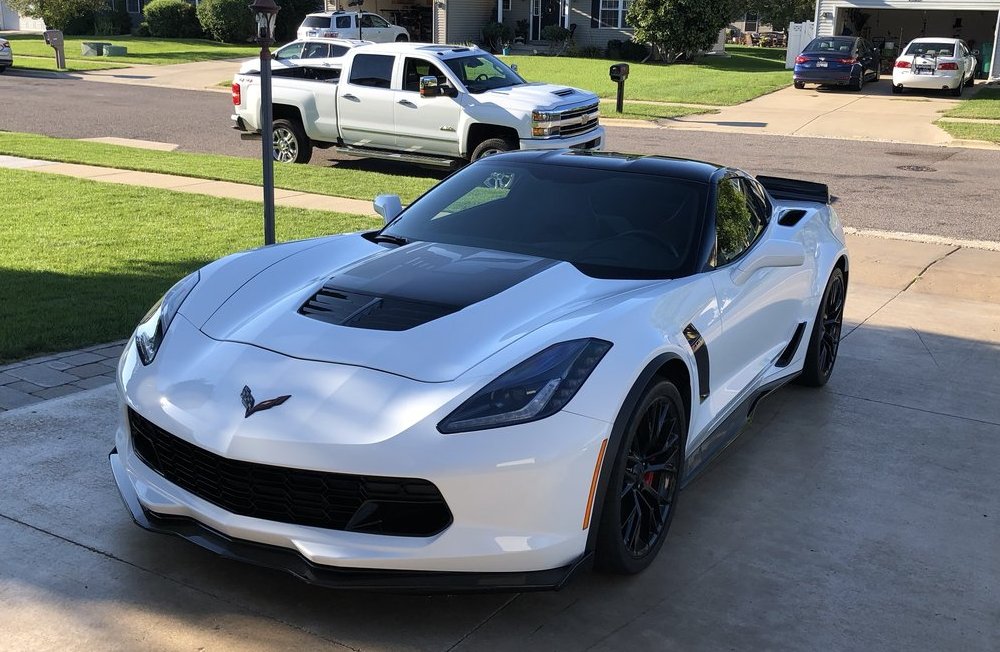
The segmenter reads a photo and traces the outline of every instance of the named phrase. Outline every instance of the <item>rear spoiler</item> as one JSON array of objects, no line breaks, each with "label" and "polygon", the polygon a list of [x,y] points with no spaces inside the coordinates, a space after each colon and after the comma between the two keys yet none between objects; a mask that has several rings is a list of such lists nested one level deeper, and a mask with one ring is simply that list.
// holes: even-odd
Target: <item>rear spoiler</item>
[{"label": "rear spoiler", "polygon": [[826,184],[785,178],[765,176],[756,176],[757,180],[774,199],[781,200],[806,201],[830,204],[831,200],[829,188]]}]

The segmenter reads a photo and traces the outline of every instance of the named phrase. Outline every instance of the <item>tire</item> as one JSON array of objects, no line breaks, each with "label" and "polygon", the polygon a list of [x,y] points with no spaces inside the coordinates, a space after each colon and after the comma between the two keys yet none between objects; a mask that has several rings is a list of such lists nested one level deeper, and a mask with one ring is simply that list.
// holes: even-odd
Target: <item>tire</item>
[{"label": "tire", "polygon": [[803,371],[795,381],[799,384],[812,387],[821,387],[827,383],[835,366],[842,328],[844,304],[846,297],[846,284],[841,268],[835,268],[829,278],[819,306],[809,342]]},{"label": "tire", "polygon": [[970,88],[975,87],[976,73],[974,72],[966,82],[966,86]]},{"label": "tire", "polygon": [[312,154],[312,145],[302,126],[299,122],[285,119],[278,119],[273,121],[273,126],[274,160],[281,163],[308,163]]},{"label": "tire", "polygon": [[502,137],[490,138],[483,141],[475,148],[469,160],[474,162],[482,158],[493,154],[511,151],[517,149],[517,143],[508,138]]},{"label": "tire", "polygon": [[409,38],[405,35],[401,34],[396,37],[395,41],[398,42],[408,42]]},{"label": "tire", "polygon": [[892,93],[895,94],[902,94],[903,92],[903,87],[899,85],[897,85],[893,83],[892,86]]},{"label": "tire", "polygon": [[858,77],[856,81],[852,79],[849,85],[849,89],[855,92],[859,92],[863,89],[864,83],[864,71],[862,70]]},{"label": "tire", "polygon": [[675,385],[667,380],[661,380],[647,388],[629,419],[620,447],[615,457],[603,505],[597,538],[595,565],[598,569],[615,574],[635,574],[645,569],[655,559],[667,535],[676,508],[679,485],[684,469],[684,448],[687,436],[687,426],[682,398]]},{"label": "tire", "polygon": [[799,89],[801,89],[800,90],[805,88],[805,83],[800,81],[795,81],[794,84],[794,88]]},{"label": "tire", "polygon": [[879,69],[875,69],[874,76],[872,80],[874,82],[879,82],[880,80],[881,74]]},{"label": "tire", "polygon": [[961,79],[959,84],[956,88],[949,91],[949,94],[954,97],[960,97],[964,90],[964,79],[965,78]]},{"label": "tire", "polygon": [[8,66],[0,66],[0,74],[4,73],[6,71],[7,67]]}]

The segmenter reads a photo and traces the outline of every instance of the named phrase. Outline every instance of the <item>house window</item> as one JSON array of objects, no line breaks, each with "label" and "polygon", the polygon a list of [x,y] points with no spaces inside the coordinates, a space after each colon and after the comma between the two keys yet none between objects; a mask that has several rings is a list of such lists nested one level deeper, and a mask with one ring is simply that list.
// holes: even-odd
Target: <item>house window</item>
[{"label": "house window", "polygon": [[629,0],[601,0],[599,21],[601,27],[620,28],[628,27],[626,16],[628,8]]},{"label": "house window", "polygon": [[749,12],[745,14],[744,27],[744,32],[757,32],[759,27],[759,23],[758,14],[754,12]]},{"label": "house window", "polygon": [[512,0],[503,0],[503,11],[506,12],[511,11],[512,7]]}]

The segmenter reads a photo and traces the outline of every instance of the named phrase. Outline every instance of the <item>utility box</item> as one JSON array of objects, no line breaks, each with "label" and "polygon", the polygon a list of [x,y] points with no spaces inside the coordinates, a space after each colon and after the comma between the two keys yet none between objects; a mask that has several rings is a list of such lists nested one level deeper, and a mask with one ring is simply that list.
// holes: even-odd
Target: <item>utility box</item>
[{"label": "utility box", "polygon": [[59,30],[44,30],[43,35],[46,44],[53,48],[55,53],[56,63],[58,69],[65,69],[64,40],[63,32]]}]

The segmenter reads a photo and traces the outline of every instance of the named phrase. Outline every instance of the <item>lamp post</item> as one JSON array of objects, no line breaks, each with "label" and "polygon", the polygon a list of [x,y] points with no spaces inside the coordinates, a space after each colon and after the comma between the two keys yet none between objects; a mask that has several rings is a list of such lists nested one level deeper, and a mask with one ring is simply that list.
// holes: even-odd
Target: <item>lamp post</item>
[{"label": "lamp post", "polygon": [[249,7],[254,15],[257,28],[256,39],[260,47],[261,103],[261,121],[263,172],[264,238],[264,245],[275,244],[274,190],[273,173],[274,150],[273,131],[271,73],[271,54],[269,48],[273,41],[276,16],[279,9],[274,0],[255,0]]}]

